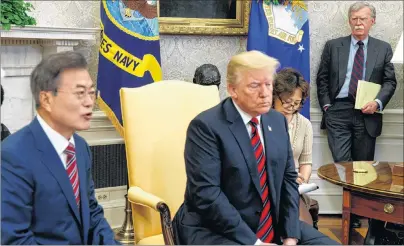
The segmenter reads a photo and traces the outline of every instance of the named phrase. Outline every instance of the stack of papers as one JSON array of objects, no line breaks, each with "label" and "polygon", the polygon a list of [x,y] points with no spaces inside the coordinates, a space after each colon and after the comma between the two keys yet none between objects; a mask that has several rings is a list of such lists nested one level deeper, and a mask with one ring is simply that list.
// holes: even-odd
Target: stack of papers
[{"label": "stack of papers", "polygon": [[303,184],[299,185],[298,191],[299,189],[299,194],[304,194],[318,189],[319,188],[315,183],[312,183],[308,184]]},{"label": "stack of papers", "polygon": [[[359,80],[358,83],[356,95],[355,105],[355,109],[361,110],[363,106],[369,102],[374,101],[381,88],[381,85],[376,83]],[[381,113],[383,112],[380,112],[376,111],[376,112]]]}]

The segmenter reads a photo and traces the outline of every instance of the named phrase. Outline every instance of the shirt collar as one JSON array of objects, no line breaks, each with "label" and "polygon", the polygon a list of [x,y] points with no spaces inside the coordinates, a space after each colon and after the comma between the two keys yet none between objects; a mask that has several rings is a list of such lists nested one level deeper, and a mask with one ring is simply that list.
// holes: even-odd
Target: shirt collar
[{"label": "shirt collar", "polygon": [[[352,34],[351,37],[351,44],[354,46],[358,44],[356,43],[360,40],[356,40],[353,36]],[[367,48],[369,37],[368,35],[366,38],[366,40],[365,38],[362,42],[364,43],[364,47],[362,48]]]},{"label": "shirt collar", "polygon": [[68,140],[59,133],[52,128],[41,118],[39,114],[37,114],[37,118],[39,123],[43,129],[45,133],[54,147],[58,155],[61,155],[65,151],[69,144],[69,143],[73,143],[73,147],[75,144],[73,135],[69,140]]},{"label": "shirt collar", "polygon": [[[249,114],[245,112],[232,100],[233,103],[236,109],[239,113],[245,125],[248,125],[249,123],[253,117],[249,115]],[[258,121],[258,125],[260,125],[260,123],[261,115],[260,115],[256,117]]]}]

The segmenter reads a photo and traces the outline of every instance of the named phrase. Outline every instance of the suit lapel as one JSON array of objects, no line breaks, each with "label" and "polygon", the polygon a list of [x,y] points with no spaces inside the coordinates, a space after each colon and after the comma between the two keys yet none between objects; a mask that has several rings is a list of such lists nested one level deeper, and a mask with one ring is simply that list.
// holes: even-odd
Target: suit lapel
[{"label": "suit lapel", "polygon": [[277,201],[276,198],[277,196],[275,186],[275,181],[274,181],[276,177],[275,170],[277,170],[276,166],[277,164],[274,158],[276,151],[277,147],[276,138],[272,129],[270,122],[270,117],[271,111],[267,114],[263,114],[261,117],[261,124],[263,132],[265,145],[266,165],[267,172],[270,191],[271,192],[269,192],[273,202]]},{"label": "suit lapel", "polygon": [[84,164],[87,162],[88,158],[86,158],[86,152],[83,150],[87,147],[81,145],[81,141],[79,140],[78,139],[76,135],[74,135],[76,147],[76,158],[78,170],[79,178],[79,182],[80,196],[81,206],[80,206],[82,218],[83,232],[83,238],[84,242],[87,242],[88,236],[87,232],[89,231],[89,213],[88,209],[89,207],[89,203],[87,193],[87,184],[88,182],[86,165]]},{"label": "suit lapel", "polygon": [[369,37],[367,51],[366,65],[366,69],[365,80],[368,81],[370,80],[370,77],[373,71],[378,54],[377,44],[375,43],[373,38]]},{"label": "suit lapel", "polygon": [[74,196],[72,186],[69,179],[65,168],[53,146],[45,133],[39,123],[36,117],[30,126],[36,142],[36,145],[39,151],[42,152],[42,163],[47,167],[50,172],[54,177],[58,183],[70,206],[79,224],[80,222],[80,217],[79,212]]},{"label": "suit lapel", "polygon": [[348,62],[350,49],[350,41],[351,37],[349,36],[343,39],[340,46],[337,47],[338,51],[338,64],[339,68],[338,79],[339,77],[338,83],[339,87],[337,88],[341,88],[344,83],[347,71]]},{"label": "suit lapel", "polygon": [[224,109],[227,115],[227,119],[230,123],[229,128],[236,140],[242,152],[246,162],[251,178],[256,189],[259,195],[260,193],[260,187],[257,166],[256,160],[248,133],[243,121],[240,115],[237,110],[233,104],[232,100],[228,98],[224,103]]}]

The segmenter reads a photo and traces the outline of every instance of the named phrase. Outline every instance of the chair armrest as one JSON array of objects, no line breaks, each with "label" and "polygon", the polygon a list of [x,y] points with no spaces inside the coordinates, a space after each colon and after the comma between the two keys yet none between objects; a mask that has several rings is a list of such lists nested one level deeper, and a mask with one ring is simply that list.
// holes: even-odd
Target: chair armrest
[{"label": "chair armrest", "polygon": [[129,188],[128,193],[128,198],[129,202],[143,206],[148,207],[160,213],[162,232],[164,239],[166,245],[174,245],[175,243],[170,211],[168,205],[160,198],[154,195],[143,190],[139,187],[134,186]]},{"label": "chair armrest", "polygon": [[139,187],[135,186],[129,188],[128,193],[128,198],[129,202],[148,207],[155,210],[155,211],[160,212],[157,207],[159,203],[164,203],[164,201],[160,198],[152,194],[145,191]]}]

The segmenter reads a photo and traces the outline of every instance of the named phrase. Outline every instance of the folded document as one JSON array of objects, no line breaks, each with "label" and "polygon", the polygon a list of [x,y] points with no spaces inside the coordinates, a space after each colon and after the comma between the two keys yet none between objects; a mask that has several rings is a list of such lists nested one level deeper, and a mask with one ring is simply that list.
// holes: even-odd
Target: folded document
[{"label": "folded document", "polygon": [[[369,102],[374,101],[379,92],[381,88],[381,85],[376,83],[360,80],[359,79],[356,95],[355,105],[355,109],[361,110],[363,106]],[[383,112],[379,112],[377,113],[381,113]]]},{"label": "folded document", "polygon": [[299,185],[298,191],[299,189],[299,194],[302,194],[310,192],[318,189],[319,187],[314,183],[311,183],[307,184],[303,184]]}]

